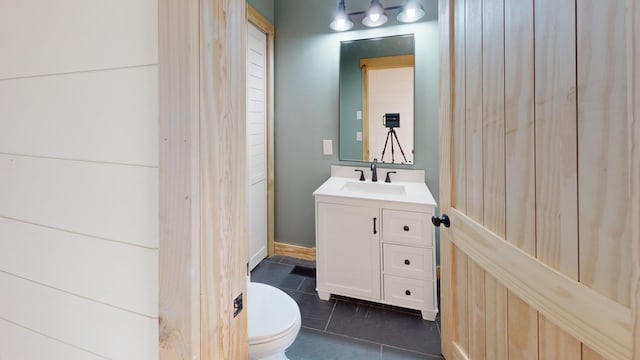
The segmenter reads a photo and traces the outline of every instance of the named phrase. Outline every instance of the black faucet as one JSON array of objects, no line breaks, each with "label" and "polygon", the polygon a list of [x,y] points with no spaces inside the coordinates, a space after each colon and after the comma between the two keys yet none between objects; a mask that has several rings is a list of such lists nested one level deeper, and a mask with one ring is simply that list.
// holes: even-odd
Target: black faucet
[{"label": "black faucet", "polygon": [[372,177],[371,180],[373,182],[377,182],[377,158],[374,158],[373,164],[372,162],[371,165]]},{"label": "black faucet", "polygon": [[386,176],[385,182],[387,183],[391,183],[390,174],[393,173],[398,173],[395,171],[387,171]]}]

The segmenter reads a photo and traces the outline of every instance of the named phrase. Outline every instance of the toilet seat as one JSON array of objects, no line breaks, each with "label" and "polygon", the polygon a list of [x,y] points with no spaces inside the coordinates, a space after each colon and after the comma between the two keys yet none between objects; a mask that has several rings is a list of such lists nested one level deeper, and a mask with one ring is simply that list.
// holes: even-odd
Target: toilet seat
[{"label": "toilet seat", "polygon": [[248,331],[248,341],[249,345],[253,345],[271,342],[281,337],[286,337],[292,333],[298,333],[301,323],[301,316],[296,302],[288,295],[279,289],[265,284],[249,282],[247,287]]}]

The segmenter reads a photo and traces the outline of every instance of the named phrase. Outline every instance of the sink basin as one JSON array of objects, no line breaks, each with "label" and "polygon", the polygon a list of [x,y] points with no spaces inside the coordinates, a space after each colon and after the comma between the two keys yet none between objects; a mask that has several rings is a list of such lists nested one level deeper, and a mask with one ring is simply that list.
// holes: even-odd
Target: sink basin
[{"label": "sink basin", "polygon": [[344,184],[342,188],[345,191],[366,194],[382,194],[399,195],[405,193],[405,186],[400,184],[379,183],[369,182],[349,181]]},{"label": "sink basin", "polygon": [[331,176],[318,188],[313,192],[314,198],[329,202],[338,201],[338,202],[353,201],[364,206],[372,206],[376,207],[387,206],[394,206],[400,203],[415,206],[414,210],[425,205],[427,210],[435,206],[435,201],[424,181],[425,175],[423,170],[398,169],[392,183],[387,183],[383,181],[373,182],[369,180],[363,181],[358,181],[358,174],[354,174],[354,170],[369,171],[364,167],[358,167],[331,165]]}]

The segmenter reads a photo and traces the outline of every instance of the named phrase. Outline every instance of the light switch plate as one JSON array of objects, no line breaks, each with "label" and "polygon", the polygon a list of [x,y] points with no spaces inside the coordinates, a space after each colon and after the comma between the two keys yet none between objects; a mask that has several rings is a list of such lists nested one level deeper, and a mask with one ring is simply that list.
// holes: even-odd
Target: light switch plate
[{"label": "light switch plate", "polygon": [[356,119],[358,120],[362,120],[362,111],[357,111],[356,114]]},{"label": "light switch plate", "polygon": [[332,155],[332,140],[323,140],[323,154],[326,155]]},{"label": "light switch plate", "polygon": [[362,141],[362,132],[358,131],[357,133],[356,131],[356,141]]}]

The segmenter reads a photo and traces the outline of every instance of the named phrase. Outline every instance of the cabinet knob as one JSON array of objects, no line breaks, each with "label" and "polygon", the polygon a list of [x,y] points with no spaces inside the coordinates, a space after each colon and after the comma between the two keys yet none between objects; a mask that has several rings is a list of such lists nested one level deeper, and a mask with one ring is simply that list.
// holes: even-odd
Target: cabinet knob
[{"label": "cabinet knob", "polygon": [[410,296],[411,295],[411,291],[409,290],[405,290],[405,295]]},{"label": "cabinet knob", "polygon": [[440,227],[440,224],[443,224],[446,228],[450,227],[450,220],[447,214],[442,214],[441,218],[435,217],[437,216],[432,216],[432,224],[436,227]]},{"label": "cabinet knob", "polygon": [[409,259],[405,259],[404,262],[405,265],[410,265],[410,260]]},{"label": "cabinet knob", "polygon": [[403,228],[404,231],[409,231],[410,230],[409,226],[405,225]]}]

